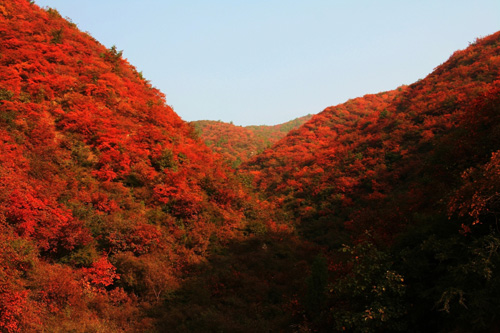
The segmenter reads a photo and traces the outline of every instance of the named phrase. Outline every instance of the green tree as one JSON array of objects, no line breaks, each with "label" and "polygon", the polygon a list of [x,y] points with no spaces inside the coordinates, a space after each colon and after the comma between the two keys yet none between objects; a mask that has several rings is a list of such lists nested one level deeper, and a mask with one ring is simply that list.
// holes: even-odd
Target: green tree
[{"label": "green tree", "polygon": [[396,331],[405,329],[400,320],[405,314],[404,297],[406,287],[404,278],[392,268],[393,264],[390,255],[378,249],[372,243],[361,243],[353,247],[345,245],[340,251],[348,257],[342,275],[334,281],[330,289],[330,295],[332,303],[331,313],[335,329],[340,331],[347,330],[357,332]]}]

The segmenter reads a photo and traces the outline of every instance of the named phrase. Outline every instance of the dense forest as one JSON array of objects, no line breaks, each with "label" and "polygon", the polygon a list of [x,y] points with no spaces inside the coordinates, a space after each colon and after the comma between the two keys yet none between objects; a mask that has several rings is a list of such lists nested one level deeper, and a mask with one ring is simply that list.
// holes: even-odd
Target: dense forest
[{"label": "dense forest", "polygon": [[186,123],[168,106],[164,94],[155,88],[114,47],[106,48],[52,8],[42,9],[28,0],[0,1],[0,332],[416,332],[495,332],[500,330],[500,231],[497,220],[500,213],[500,32],[478,40],[454,54],[422,81],[390,91],[364,96],[282,125],[244,127],[209,121]]}]

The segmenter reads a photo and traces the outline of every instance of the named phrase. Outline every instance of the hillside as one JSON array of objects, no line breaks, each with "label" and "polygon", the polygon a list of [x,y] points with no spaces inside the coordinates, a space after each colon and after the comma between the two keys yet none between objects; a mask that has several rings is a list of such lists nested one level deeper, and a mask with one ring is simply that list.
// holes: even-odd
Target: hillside
[{"label": "hillside", "polygon": [[248,222],[257,223],[257,205],[222,160],[197,138],[190,125],[182,121],[166,103],[164,95],[148,83],[121,55],[114,47],[108,49],[64,19],[53,9],[43,10],[26,0],[8,0],[0,5],[0,253],[0,331],[93,331],[106,332],[147,330],[153,327],[148,310],[178,288],[189,267],[203,261],[210,251],[241,235]]},{"label": "hillside", "polygon": [[213,121],[203,120],[191,122],[199,134],[200,138],[215,152],[222,155],[227,162],[234,168],[238,167],[241,163],[260,153],[281,139],[291,130],[300,126],[310,119],[313,115],[307,115],[287,122],[282,124],[271,126],[262,125],[258,126],[239,126],[219,121]]},{"label": "hillside", "polygon": [[[297,129],[290,132],[287,137],[246,164],[244,168],[254,175],[257,187],[270,198],[281,203],[302,220],[308,215],[319,217],[351,210],[343,208],[371,206],[371,202],[383,201],[396,192],[401,195],[400,190],[394,187],[402,184],[420,192],[444,195],[435,191],[448,186],[450,181],[459,182],[460,175],[466,170],[488,160],[498,147],[498,141],[495,114],[486,114],[476,105],[493,104],[498,82],[498,33],[477,42],[466,50],[458,51],[447,61],[426,78],[407,87],[401,87],[396,90],[357,98],[340,105],[328,108]],[[425,180],[433,190],[428,189],[417,183],[423,175],[432,179]]]},{"label": "hillside", "polygon": [[252,174],[256,186],[299,231],[303,238],[322,245],[329,260],[330,292],[323,296],[324,308],[311,315],[311,320],[319,320],[318,328],[336,327],[362,331],[381,330],[443,331],[480,330],[498,327],[500,304],[498,300],[500,289],[498,270],[500,237],[497,222],[499,208],[500,99],[500,32],[477,41],[464,50],[456,52],[425,79],[393,91],[357,98],[340,105],[328,108],[272,147],[243,165],[242,169]]}]

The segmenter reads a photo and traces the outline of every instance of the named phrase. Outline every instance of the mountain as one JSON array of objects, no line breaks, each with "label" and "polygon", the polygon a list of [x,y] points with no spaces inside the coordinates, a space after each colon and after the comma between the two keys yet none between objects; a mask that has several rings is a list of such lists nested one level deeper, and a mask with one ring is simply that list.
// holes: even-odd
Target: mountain
[{"label": "mountain", "polygon": [[[441,196],[440,189],[447,191],[451,182],[455,182],[466,169],[487,161],[496,150],[498,141],[494,114],[483,115],[477,105],[484,103],[494,104],[493,98],[497,88],[498,72],[498,33],[473,43],[467,50],[458,51],[447,61],[426,78],[407,87],[403,86],[395,90],[354,99],[340,105],[328,108],[297,129],[292,131],[282,140],[244,165],[243,169],[253,174],[258,188],[302,220],[307,216],[318,218],[352,210],[358,212],[360,208],[375,205],[402,191],[414,190],[413,197],[423,192]],[[396,188],[402,184],[407,188],[402,189]]]},{"label": "mountain", "polygon": [[107,49],[52,9],[43,10],[28,0],[8,0],[0,4],[0,273],[0,330],[8,332],[27,331],[143,331],[153,327],[147,311],[178,287],[190,266],[202,262],[211,250],[242,234],[248,224],[263,214],[255,208],[257,204],[222,160],[197,138],[191,126],[180,119],[166,103],[164,95],[149,84],[136,69],[126,61],[115,47]]},{"label": "mountain", "polygon": [[[112,47],[108,49],[50,8],[43,10],[29,0],[8,0],[0,2],[0,332],[325,332],[338,331],[361,332],[495,332],[500,328],[500,231],[497,223],[500,209],[500,32],[478,40],[464,50],[458,51],[423,80],[391,91],[364,96],[324,110],[278,140],[280,127],[245,128],[217,123],[200,123],[208,129],[201,135],[167,105],[164,95],[156,89]],[[220,155],[206,145],[204,135],[221,146]],[[225,159],[233,161],[252,157],[234,170]],[[277,140],[269,149],[259,145],[272,138]]]},{"label": "mountain", "polygon": [[354,99],[343,104],[328,108],[297,129],[292,131],[274,146],[242,165],[241,169],[253,175],[255,186],[297,229],[303,238],[323,246],[328,262],[330,280],[329,291],[322,295],[323,308],[315,308],[315,313],[309,314],[311,320],[321,322],[316,329],[325,330],[332,327],[356,331],[450,331],[499,329],[500,291],[498,263],[500,238],[497,221],[500,210],[499,202],[500,104],[500,31],[470,45],[467,49],[455,52],[448,61],[436,68],[429,76],[409,86],[386,92]]},{"label": "mountain", "polygon": [[218,121],[213,121],[203,120],[191,122],[198,132],[201,139],[215,152],[222,155],[234,168],[238,167],[241,163],[260,153],[281,139],[291,130],[298,127],[310,119],[313,115],[307,115],[282,124],[271,126],[262,125],[258,126],[248,126],[244,127]]}]

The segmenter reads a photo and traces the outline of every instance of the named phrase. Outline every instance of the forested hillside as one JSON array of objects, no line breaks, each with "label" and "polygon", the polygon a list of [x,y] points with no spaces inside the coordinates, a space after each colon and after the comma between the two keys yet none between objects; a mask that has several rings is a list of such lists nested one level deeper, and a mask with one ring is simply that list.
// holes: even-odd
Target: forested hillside
[{"label": "forested hillside", "polygon": [[257,220],[256,204],[223,161],[196,137],[191,126],[180,119],[166,103],[164,95],[152,86],[113,48],[107,49],[52,9],[44,10],[26,0],[11,0],[0,3],[0,264],[0,331],[79,331],[84,332],[144,331],[153,327],[148,310],[162,301],[179,286],[190,265],[201,262],[211,247],[221,246],[242,233],[248,222]]},{"label": "forested hillside", "polygon": [[330,261],[330,283],[322,312],[314,314],[323,329],[331,327],[359,330],[387,329],[424,331],[481,330],[498,326],[500,288],[498,270],[500,237],[497,220],[499,211],[500,87],[500,32],[474,42],[465,50],[455,52],[448,61],[438,67],[427,77],[407,87],[401,87],[394,91],[361,97],[327,109],[275,145],[243,166],[254,178],[256,186],[299,231],[303,238],[321,245]]},{"label": "forested hillside", "polygon": [[52,9],[43,9],[29,0],[0,1],[0,332],[439,332],[498,331],[500,327],[500,227],[500,32],[479,40],[453,55],[426,78],[391,91],[360,97],[329,108],[307,121],[305,117],[276,127],[242,127],[216,122],[199,122],[196,127],[181,120],[158,91],[113,47],[107,49]]},{"label": "forested hillside", "polygon": [[260,125],[248,126],[244,127],[218,121],[213,121],[203,120],[191,122],[198,132],[201,139],[215,152],[221,154],[224,158],[233,168],[237,168],[241,163],[260,153],[280,140],[291,130],[300,126],[311,119],[312,115],[307,115],[284,123],[272,126]]}]

